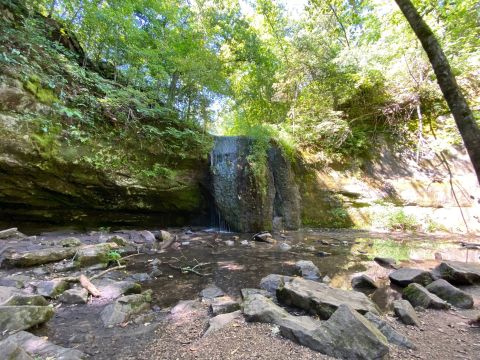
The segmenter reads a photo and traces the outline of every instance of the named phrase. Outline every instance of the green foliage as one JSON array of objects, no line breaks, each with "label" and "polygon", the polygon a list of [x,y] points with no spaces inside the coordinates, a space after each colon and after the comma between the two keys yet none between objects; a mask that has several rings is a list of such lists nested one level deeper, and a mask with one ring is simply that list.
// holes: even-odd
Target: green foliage
[{"label": "green foliage", "polygon": [[389,212],[385,220],[386,227],[390,230],[413,231],[418,229],[419,225],[418,221],[415,216],[406,214],[402,208],[397,209],[392,210],[394,211]]},{"label": "green foliage", "polygon": [[112,250],[108,252],[107,257],[107,262],[109,263],[114,262],[112,263],[117,263],[121,258],[121,256],[119,252],[115,250]]}]

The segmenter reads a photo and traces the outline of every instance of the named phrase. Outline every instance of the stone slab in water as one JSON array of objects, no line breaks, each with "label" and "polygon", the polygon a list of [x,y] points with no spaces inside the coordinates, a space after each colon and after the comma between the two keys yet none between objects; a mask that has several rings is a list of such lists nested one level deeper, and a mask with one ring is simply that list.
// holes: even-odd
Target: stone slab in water
[{"label": "stone slab in water", "polygon": [[474,303],[473,298],[471,295],[461,290],[452,285],[444,279],[439,279],[425,287],[428,291],[436,295],[450,304],[459,308],[469,309],[472,308]]},{"label": "stone slab in water", "polygon": [[[18,332],[18,333],[11,335],[6,339],[0,343],[0,350],[8,343],[13,343],[27,353],[37,359],[39,358],[44,359],[67,360],[82,360],[87,358],[87,355],[78,350],[66,348],[56,345],[41,337],[38,337],[30,333],[23,331]],[[30,358],[25,358],[17,357],[16,360],[28,359]]]},{"label": "stone slab in water", "polygon": [[449,307],[448,303],[443,300],[436,295],[429,292],[426,288],[416,283],[412,283],[403,290],[403,296],[415,307],[419,306],[423,308],[444,309],[448,309]]},{"label": "stone slab in water", "polygon": [[467,263],[455,261],[447,261],[442,263],[434,270],[439,273],[442,278],[446,280],[450,283],[456,285],[470,285],[480,283],[480,264],[476,263]]},{"label": "stone slab in water", "polygon": [[389,275],[390,281],[394,284],[404,287],[412,283],[417,283],[423,285],[427,285],[433,281],[432,275],[427,271],[422,270],[418,269],[407,268],[403,268],[394,271]]},{"label": "stone slab in water", "polygon": [[323,319],[328,319],[336,310],[340,305],[345,304],[351,307],[361,313],[371,312],[375,314],[379,314],[379,310],[376,306],[367,296],[362,293],[354,291],[350,291],[334,288],[322,283],[298,278],[293,278],[277,290],[277,296],[279,300],[285,304],[298,307],[308,311],[313,314],[317,314]]},{"label": "stone slab in water", "polygon": [[320,272],[318,268],[312,261],[308,260],[300,260],[295,263],[295,269],[298,275],[300,275],[304,278],[310,280],[319,280],[320,278]]}]

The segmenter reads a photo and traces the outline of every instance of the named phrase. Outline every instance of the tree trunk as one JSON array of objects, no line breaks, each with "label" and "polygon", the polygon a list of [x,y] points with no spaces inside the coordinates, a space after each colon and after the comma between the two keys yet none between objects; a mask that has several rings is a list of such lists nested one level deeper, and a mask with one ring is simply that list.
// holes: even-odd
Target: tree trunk
[{"label": "tree trunk", "polygon": [[395,0],[404,15],[420,41],[429,58],[437,78],[438,83],[446,100],[461,135],[477,176],[477,180],[480,182],[480,130],[466,101],[459,87],[453,74],[448,61],[438,41],[429,27],[419,14],[410,0]]}]

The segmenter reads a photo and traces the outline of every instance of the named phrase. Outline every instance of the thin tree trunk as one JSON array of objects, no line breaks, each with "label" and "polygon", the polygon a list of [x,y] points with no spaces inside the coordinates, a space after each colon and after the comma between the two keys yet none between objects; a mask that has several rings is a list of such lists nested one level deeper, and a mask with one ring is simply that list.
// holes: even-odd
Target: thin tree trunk
[{"label": "thin tree trunk", "polygon": [[420,159],[421,149],[421,148],[423,141],[423,118],[421,110],[420,100],[419,99],[416,106],[418,121],[418,141],[417,145],[416,162],[418,164]]},{"label": "thin tree trunk", "polygon": [[438,83],[446,100],[463,140],[473,166],[477,175],[477,179],[480,184],[480,130],[466,101],[457,83],[447,59],[438,41],[430,28],[419,14],[410,0],[395,0],[415,33],[420,41],[429,58],[437,78]]}]

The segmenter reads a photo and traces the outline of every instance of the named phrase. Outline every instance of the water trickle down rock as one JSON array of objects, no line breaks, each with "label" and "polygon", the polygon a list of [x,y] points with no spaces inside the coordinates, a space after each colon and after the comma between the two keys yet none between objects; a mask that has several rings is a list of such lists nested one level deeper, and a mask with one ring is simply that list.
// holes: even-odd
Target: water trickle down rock
[{"label": "water trickle down rock", "polygon": [[255,140],[243,136],[227,137],[215,137],[215,143],[211,155],[211,169],[213,194],[216,207],[221,216],[232,230],[244,232],[253,232],[272,229],[272,222],[274,217],[282,217],[283,227],[290,229],[297,229],[300,224],[300,196],[290,164],[283,156],[278,148],[271,146],[268,150],[266,156],[266,170],[264,176],[260,179],[254,175],[254,170],[250,161]]}]

